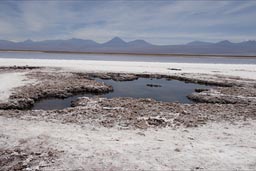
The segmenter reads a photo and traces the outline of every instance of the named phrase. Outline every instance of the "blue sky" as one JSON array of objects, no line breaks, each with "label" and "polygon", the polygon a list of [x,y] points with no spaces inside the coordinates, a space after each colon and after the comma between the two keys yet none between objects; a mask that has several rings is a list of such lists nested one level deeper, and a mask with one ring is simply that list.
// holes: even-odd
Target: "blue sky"
[{"label": "blue sky", "polygon": [[214,1],[192,0],[177,1],[171,0],[160,0],[156,1],[150,0],[145,1],[139,0],[132,0],[98,1],[100,0],[90,1],[81,1],[77,0],[71,1],[53,1],[55,0],[41,1],[0,1],[0,39],[4,39],[16,41],[20,41],[28,39],[36,40],[55,39],[66,39],[73,38],[92,39],[101,42],[107,41],[113,37],[118,36],[126,40],[143,39],[152,43],[159,44],[177,44],[184,43],[195,40],[210,41],[214,42],[227,39],[236,42],[256,39],[256,0],[220,0]]}]

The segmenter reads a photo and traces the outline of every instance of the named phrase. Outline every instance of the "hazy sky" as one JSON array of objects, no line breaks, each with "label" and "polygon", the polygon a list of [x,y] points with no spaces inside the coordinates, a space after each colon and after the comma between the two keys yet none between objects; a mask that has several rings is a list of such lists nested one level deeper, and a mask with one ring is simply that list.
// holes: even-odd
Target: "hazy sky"
[{"label": "hazy sky", "polygon": [[193,40],[212,41],[217,41],[227,39],[237,42],[238,41],[256,39],[256,0],[220,0],[214,1],[192,0],[181,1],[167,0],[157,1],[149,0],[145,1],[139,0],[129,0],[101,1],[97,0],[93,1],[81,1],[77,0],[71,1],[56,1],[52,0],[44,1],[6,1],[2,0],[0,3],[0,39],[4,39],[18,41],[28,39],[38,40],[53,39],[68,39],[72,37],[86,39],[92,39],[99,42],[103,42],[108,40],[115,36],[119,36],[125,40],[143,39],[155,44],[174,44],[185,43]]}]

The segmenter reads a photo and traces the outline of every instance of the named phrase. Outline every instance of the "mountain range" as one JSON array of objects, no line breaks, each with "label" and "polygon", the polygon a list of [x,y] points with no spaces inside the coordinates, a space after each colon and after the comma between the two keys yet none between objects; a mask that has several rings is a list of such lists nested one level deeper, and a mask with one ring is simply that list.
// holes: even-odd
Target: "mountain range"
[{"label": "mountain range", "polygon": [[24,50],[47,51],[83,52],[106,53],[121,53],[154,54],[195,54],[228,55],[249,55],[256,56],[256,41],[246,41],[238,43],[233,43],[227,40],[221,41],[216,43],[197,41],[190,42],[186,44],[174,45],[154,45],[143,40],[136,40],[127,42],[118,37],[114,37],[114,38],[104,43],[98,43],[92,40],[78,39],[74,38],[66,40],[52,40],[36,41],[28,40],[20,42],[15,42],[4,40],[0,40],[0,50]]}]

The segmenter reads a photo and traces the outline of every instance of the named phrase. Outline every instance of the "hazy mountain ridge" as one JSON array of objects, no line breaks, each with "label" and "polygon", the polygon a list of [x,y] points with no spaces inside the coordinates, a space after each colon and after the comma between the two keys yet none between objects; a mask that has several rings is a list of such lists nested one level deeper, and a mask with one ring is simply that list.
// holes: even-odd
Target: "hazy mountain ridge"
[{"label": "hazy mountain ridge", "polygon": [[104,43],[98,43],[92,40],[80,39],[73,38],[66,40],[52,40],[36,41],[28,40],[21,42],[15,42],[4,40],[0,40],[0,50],[31,50],[54,51],[59,51],[82,52],[95,52],[132,53],[136,53],[169,54],[173,53],[188,54],[222,54],[245,55],[256,55],[256,41],[252,40],[238,43],[233,43],[227,40],[222,41],[215,43],[199,41],[195,41],[180,45],[154,45],[143,40],[136,40],[127,42],[118,37],[114,37],[114,38]]}]

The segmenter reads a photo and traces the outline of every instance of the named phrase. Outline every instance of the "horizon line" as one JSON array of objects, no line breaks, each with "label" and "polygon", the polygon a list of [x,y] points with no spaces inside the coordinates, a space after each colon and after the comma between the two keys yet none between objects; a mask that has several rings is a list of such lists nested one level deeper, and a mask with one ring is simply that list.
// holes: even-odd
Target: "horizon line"
[{"label": "horizon line", "polygon": [[112,41],[112,40],[117,38],[121,40],[126,43],[132,42],[135,41],[144,41],[152,45],[160,46],[177,45],[187,45],[187,44],[195,42],[208,43],[216,44],[222,42],[229,42],[234,44],[238,43],[249,42],[256,42],[256,40],[250,39],[252,40],[245,40],[237,42],[233,42],[227,39],[222,40],[214,42],[210,41],[196,40],[191,41],[181,44],[154,44],[150,42],[143,39],[136,39],[129,41],[127,41],[118,36],[116,36],[108,40],[101,43],[92,39],[86,39],[73,37],[68,39],[52,39],[38,40],[34,40],[30,38],[27,39],[22,41],[17,41],[4,39],[0,39],[0,41],[7,41],[15,43],[20,43],[28,41],[35,42],[51,41],[56,40],[65,41],[75,39],[79,40],[83,40],[94,41],[95,43],[102,44]]}]

